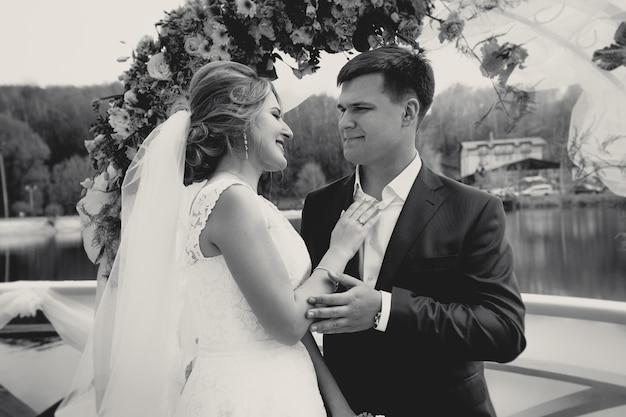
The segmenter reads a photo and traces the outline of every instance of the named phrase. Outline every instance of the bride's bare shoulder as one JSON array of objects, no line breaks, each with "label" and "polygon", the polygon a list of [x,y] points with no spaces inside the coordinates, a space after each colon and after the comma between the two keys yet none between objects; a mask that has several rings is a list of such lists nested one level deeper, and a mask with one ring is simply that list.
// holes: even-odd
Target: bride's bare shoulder
[{"label": "bride's bare shoulder", "polygon": [[250,187],[240,183],[232,183],[221,191],[206,225],[211,226],[216,232],[220,229],[224,229],[232,231],[248,228],[254,228],[265,224],[264,217],[260,208],[259,197]]}]

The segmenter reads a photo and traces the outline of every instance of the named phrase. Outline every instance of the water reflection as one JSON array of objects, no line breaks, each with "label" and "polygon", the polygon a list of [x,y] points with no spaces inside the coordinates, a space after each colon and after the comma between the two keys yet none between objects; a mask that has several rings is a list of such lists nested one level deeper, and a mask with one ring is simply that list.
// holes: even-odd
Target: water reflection
[{"label": "water reflection", "polygon": [[96,279],[96,269],[86,255],[83,248],[80,233],[42,234],[3,235],[0,241],[0,269],[3,281],[30,280],[79,280]]},{"label": "water reflection", "polygon": [[[617,208],[589,207],[523,209],[507,213],[507,234],[514,249],[517,275],[523,292],[584,297],[626,301],[626,210]],[[95,279],[96,271],[83,250],[80,233],[60,233],[49,235],[0,236],[0,271],[4,271],[4,280],[76,280]],[[298,216],[288,215],[296,227],[300,224]]]},{"label": "water reflection", "polygon": [[619,235],[626,232],[626,212],[616,208],[588,207],[575,207],[558,209],[525,209],[509,213],[507,220],[507,233],[514,249],[516,262],[516,272],[523,292],[584,297],[626,301],[626,251],[619,241]]}]

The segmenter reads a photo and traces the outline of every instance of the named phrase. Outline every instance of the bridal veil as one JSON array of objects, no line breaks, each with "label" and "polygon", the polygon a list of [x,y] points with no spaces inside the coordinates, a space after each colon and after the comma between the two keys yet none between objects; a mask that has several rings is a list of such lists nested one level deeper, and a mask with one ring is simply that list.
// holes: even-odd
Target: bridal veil
[{"label": "bridal veil", "polygon": [[142,145],[127,171],[122,188],[122,233],[119,249],[101,301],[97,309],[94,325],[68,394],[56,412],[56,417],[94,417],[148,416],[155,417],[172,415],[185,380],[185,368],[193,356],[194,338],[193,325],[185,317],[183,282],[179,274],[184,242],[189,200],[188,190],[183,184],[185,147],[189,123],[189,112],[178,111],[152,132]]}]

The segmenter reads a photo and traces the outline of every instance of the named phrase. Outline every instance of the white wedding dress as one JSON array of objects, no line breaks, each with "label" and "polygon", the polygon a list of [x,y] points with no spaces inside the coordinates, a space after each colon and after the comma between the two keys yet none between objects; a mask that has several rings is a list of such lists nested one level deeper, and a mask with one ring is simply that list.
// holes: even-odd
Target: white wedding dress
[{"label": "white wedding dress", "polygon": [[[302,343],[291,346],[283,345],[272,339],[264,330],[233,278],[222,255],[205,258],[199,248],[199,237],[213,208],[224,190],[231,186],[249,186],[236,178],[228,176],[213,180],[201,188],[191,206],[189,229],[182,272],[186,296],[191,307],[198,336],[198,351],[191,374],[184,387],[175,413],[176,417],[326,417],[313,365],[307,350]],[[292,286],[296,288],[309,275],[311,266],[306,246],[299,235],[280,211],[262,196],[258,196],[259,208],[267,220],[267,227],[287,269]],[[241,257],[246,257],[246,247],[241,245]]]}]

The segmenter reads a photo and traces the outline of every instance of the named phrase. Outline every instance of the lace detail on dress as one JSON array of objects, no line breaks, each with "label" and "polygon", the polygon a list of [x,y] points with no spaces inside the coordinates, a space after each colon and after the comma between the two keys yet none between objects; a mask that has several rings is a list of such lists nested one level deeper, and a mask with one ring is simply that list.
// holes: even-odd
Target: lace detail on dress
[{"label": "lace detail on dress", "polygon": [[192,204],[190,212],[189,231],[187,243],[185,250],[185,259],[188,264],[194,264],[199,260],[204,258],[199,246],[199,237],[201,232],[205,227],[209,216],[216,204],[223,191],[234,184],[239,184],[250,188],[248,184],[232,179],[224,179],[213,183],[208,183],[201,189]]},{"label": "lace detail on dress", "polygon": [[197,316],[206,321],[199,328],[198,344],[201,351],[227,351],[231,349],[238,349],[254,342],[269,340],[269,336],[265,331],[230,273],[223,256],[219,256],[212,258],[205,258],[194,266],[193,269],[201,268],[204,273],[200,271],[195,272],[189,278],[188,286],[191,290],[188,294]]}]

